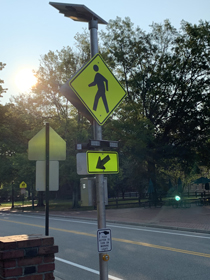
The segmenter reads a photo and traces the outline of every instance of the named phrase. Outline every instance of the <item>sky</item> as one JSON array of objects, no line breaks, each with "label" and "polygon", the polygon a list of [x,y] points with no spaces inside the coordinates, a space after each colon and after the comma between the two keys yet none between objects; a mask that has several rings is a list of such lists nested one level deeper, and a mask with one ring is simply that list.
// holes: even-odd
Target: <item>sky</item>
[{"label": "sky", "polygon": [[[3,94],[3,98],[0,98],[0,104],[4,105],[9,102],[11,96],[17,96],[20,92],[15,83],[15,78],[21,69],[26,68],[37,70],[39,66],[41,57],[51,51],[59,51],[64,47],[69,46],[74,47],[74,37],[77,32],[82,33],[84,28],[88,30],[88,23],[76,22],[60,14],[58,10],[51,6],[47,0],[10,0],[8,1],[0,0],[0,7],[1,11],[0,20],[0,62],[6,63],[5,67],[0,73],[0,79],[4,81],[3,87],[8,88],[7,92]],[[138,26],[145,31],[150,31],[150,26],[153,22],[158,23],[163,23],[165,19],[169,19],[172,25],[178,29],[180,28],[180,22],[184,20],[194,24],[198,24],[199,20],[210,21],[210,0],[151,0],[147,1],[135,0],[108,0],[104,1],[86,0],[70,0],[70,2],[57,0],[52,2],[68,3],[85,5],[96,14],[106,21],[113,20],[118,16],[122,18],[129,17],[134,24],[134,26]],[[98,30],[105,30],[107,26],[99,24]]]}]

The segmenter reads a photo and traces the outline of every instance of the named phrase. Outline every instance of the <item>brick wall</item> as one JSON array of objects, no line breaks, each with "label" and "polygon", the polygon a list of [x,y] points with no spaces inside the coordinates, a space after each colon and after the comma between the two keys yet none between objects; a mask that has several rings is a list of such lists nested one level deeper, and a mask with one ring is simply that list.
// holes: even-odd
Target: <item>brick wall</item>
[{"label": "brick wall", "polygon": [[0,280],[54,280],[54,276],[53,273],[55,268],[54,259],[54,254],[58,252],[58,246],[54,245],[54,238],[46,236],[38,235],[16,235],[12,236],[0,237]]}]

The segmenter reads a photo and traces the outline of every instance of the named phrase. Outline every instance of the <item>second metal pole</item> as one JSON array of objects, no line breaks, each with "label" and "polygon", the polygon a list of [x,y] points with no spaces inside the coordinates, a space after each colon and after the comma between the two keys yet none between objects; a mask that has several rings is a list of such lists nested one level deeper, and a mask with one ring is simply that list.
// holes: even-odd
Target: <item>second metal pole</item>
[{"label": "second metal pole", "polygon": [[46,212],[45,219],[45,235],[48,236],[49,234],[49,123],[46,123],[46,183],[45,200],[45,214]]}]

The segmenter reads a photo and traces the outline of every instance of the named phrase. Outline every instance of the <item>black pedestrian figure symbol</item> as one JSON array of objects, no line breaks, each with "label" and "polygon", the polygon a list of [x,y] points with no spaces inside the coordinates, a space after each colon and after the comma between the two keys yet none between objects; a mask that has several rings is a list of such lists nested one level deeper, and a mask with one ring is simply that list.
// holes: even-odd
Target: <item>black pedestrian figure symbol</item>
[{"label": "black pedestrian figure symbol", "polygon": [[[100,73],[96,73],[95,77],[93,82],[88,85],[90,87],[97,85],[98,86],[98,90],[95,97],[93,108],[94,111],[98,110],[97,109],[99,99],[102,98],[107,114],[109,111],[109,110],[106,97],[105,92],[108,91],[108,82],[106,78],[102,75]],[[94,71],[98,72],[99,68],[97,65],[94,65],[93,67]],[[106,84],[106,88],[105,86]]]}]

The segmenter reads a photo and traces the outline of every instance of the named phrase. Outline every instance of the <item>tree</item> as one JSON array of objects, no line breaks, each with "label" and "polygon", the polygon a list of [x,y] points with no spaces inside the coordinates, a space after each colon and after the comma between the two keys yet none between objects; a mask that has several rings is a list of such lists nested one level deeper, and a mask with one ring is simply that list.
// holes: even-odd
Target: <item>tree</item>
[{"label": "tree", "polygon": [[27,146],[27,142],[24,136],[24,131],[28,128],[23,117],[24,116],[19,115],[15,108],[13,104],[8,104],[4,106],[0,104],[0,155],[1,167],[0,173],[1,173],[0,177],[2,182],[10,182],[15,178],[13,178],[15,170],[13,163],[13,158],[19,153],[26,152]]},{"label": "tree", "polygon": [[[198,25],[192,25],[183,21],[179,33],[167,20],[162,24],[153,24],[151,32],[147,34],[138,27],[135,30],[129,18],[122,20],[118,18],[114,21],[110,21],[108,27],[108,32],[103,34],[104,45],[107,49],[107,56],[113,60],[116,73],[128,91],[128,97],[127,102],[128,106],[136,104],[135,109],[139,114],[147,119],[153,129],[153,141],[147,141],[147,153],[145,159],[147,161],[149,176],[156,186],[156,169],[163,164],[172,160],[177,159],[185,165],[187,161],[189,167],[192,166],[199,156],[197,147],[203,145],[209,138],[209,118],[210,114],[209,107],[210,97],[209,93],[210,77],[209,58],[210,29],[209,23],[201,21]],[[136,123],[135,114],[130,114],[131,123]],[[119,114],[122,114],[122,119],[124,112],[119,110]]]},{"label": "tree", "polygon": [[[4,82],[4,81],[0,79],[0,97],[2,97],[2,93],[5,93],[7,89],[4,89],[1,84],[5,83]],[[3,68],[7,65],[4,63],[0,62],[0,71],[4,69]]]},{"label": "tree", "polygon": [[32,187],[35,183],[35,167],[34,163],[28,161],[27,149],[28,143],[26,135],[29,129],[31,124],[29,122],[30,119],[27,112],[24,108],[20,108],[11,103],[4,106],[0,104],[0,167],[1,165],[0,174],[0,184],[3,184],[3,191],[1,191],[5,197],[5,199],[12,195],[14,189],[15,198],[19,195],[20,191],[19,185],[23,181],[27,182],[28,189],[30,194]]},{"label": "tree", "polygon": [[[59,194],[62,196],[72,196],[72,192],[76,198],[76,195],[79,184],[79,178],[76,172],[75,151],[75,147],[77,142],[81,143],[86,141],[90,138],[91,132],[91,126],[89,122],[78,113],[76,109],[72,106],[66,98],[59,93],[59,86],[65,83],[81,66],[85,59],[89,59],[86,53],[86,37],[78,34],[77,35],[78,44],[82,44],[77,48],[78,52],[74,52],[72,48],[68,47],[64,48],[60,51],[53,52],[49,51],[47,55],[42,56],[40,66],[37,72],[38,83],[33,92],[31,102],[35,107],[39,109],[39,114],[42,114],[44,119],[50,123],[50,124],[62,138],[66,141],[67,153],[67,157],[66,161],[60,163],[60,189]],[[75,202],[76,207],[77,202]]]},{"label": "tree", "polygon": [[119,185],[118,189],[125,188],[124,183],[126,180],[127,184],[127,189],[130,188],[130,191],[139,191],[139,193],[143,193],[144,189],[147,187],[149,180],[147,172],[148,165],[147,160],[149,156],[149,151],[147,147],[148,143],[153,141],[153,128],[148,120],[143,116],[139,113],[137,104],[133,102],[125,102],[116,110],[117,120],[114,115],[113,119],[107,121],[107,123],[104,127],[103,133],[105,138],[112,140],[119,140],[119,150],[120,166],[121,174],[118,179]]},{"label": "tree", "polygon": [[[180,177],[183,183],[189,182],[192,170],[198,170],[197,166],[202,165],[209,166],[210,110],[209,79],[209,49],[210,37],[209,23],[201,21],[198,25],[192,25],[183,21],[178,32],[167,19],[163,24],[152,24],[150,33],[143,32],[139,27],[135,28],[129,18],[122,19],[118,18],[109,22],[107,32],[101,32],[101,39],[104,44],[99,46],[101,54],[128,92],[128,96],[115,111],[103,127],[103,139],[114,140],[119,140],[120,146],[120,173],[111,179],[112,190],[116,192],[135,189],[142,193],[151,179],[156,190],[159,186],[167,189],[169,178],[174,182]],[[76,172],[75,153],[75,144],[87,141],[92,136],[91,124],[83,117],[77,111],[59,92],[60,85],[65,83],[90,57],[88,33],[76,34],[77,50],[67,47],[55,52],[50,51],[45,55],[41,57],[40,66],[36,74],[38,82],[29,95],[20,95],[14,98],[12,103],[5,106],[0,106],[0,145],[1,151],[0,160],[5,168],[0,171],[0,180],[9,184],[12,179],[22,179],[33,173],[33,164],[27,166],[27,143],[43,126],[43,122],[49,122],[51,127],[67,142],[67,160],[60,163],[60,195],[76,195],[79,183],[79,177]]]}]

